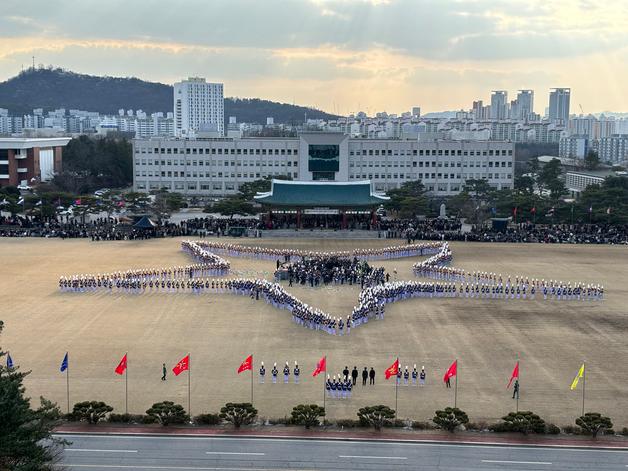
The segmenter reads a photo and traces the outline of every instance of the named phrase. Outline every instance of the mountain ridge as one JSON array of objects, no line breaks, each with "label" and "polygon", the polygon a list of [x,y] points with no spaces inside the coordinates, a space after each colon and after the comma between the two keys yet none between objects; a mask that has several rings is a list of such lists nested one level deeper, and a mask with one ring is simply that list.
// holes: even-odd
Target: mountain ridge
[{"label": "mountain ridge", "polygon": [[[42,108],[46,111],[62,108],[96,112],[117,116],[119,108],[141,110],[148,113],[173,111],[173,87],[162,83],[146,81],[135,77],[116,77],[81,74],[58,68],[49,68],[27,69],[0,84],[0,108],[7,108],[11,115],[31,114],[33,109]],[[334,119],[338,116],[317,109],[256,98],[244,98],[230,97],[225,99],[225,120],[228,121],[229,116],[236,116],[238,122],[266,124],[266,117],[273,117],[276,123],[294,124],[303,122],[306,114],[309,119]]]}]

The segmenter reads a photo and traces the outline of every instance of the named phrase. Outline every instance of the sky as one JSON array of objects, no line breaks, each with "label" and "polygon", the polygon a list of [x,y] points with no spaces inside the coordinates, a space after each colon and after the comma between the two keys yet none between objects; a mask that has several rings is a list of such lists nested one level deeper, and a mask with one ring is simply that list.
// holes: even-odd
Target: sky
[{"label": "sky", "polygon": [[82,73],[138,78],[170,84],[192,75],[225,84],[225,96],[255,97],[305,105],[344,115],[358,111],[400,113],[420,105],[422,112],[469,109],[474,99],[490,100],[490,90],[505,89],[513,100],[518,89],[535,89],[535,111],[544,114],[550,87],[571,87],[571,111],[579,114],[581,105],[585,113],[628,110],[628,0],[199,0],[0,0],[0,80],[7,80],[32,63],[55,66]]}]

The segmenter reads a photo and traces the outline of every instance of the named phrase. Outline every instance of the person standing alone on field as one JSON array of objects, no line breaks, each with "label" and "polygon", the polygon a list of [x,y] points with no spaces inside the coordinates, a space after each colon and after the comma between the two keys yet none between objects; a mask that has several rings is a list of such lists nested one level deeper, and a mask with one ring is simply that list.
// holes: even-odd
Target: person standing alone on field
[{"label": "person standing alone on field", "polygon": [[163,363],[162,366],[162,375],[161,379],[162,381],[166,381],[166,375],[167,371],[165,363]]}]

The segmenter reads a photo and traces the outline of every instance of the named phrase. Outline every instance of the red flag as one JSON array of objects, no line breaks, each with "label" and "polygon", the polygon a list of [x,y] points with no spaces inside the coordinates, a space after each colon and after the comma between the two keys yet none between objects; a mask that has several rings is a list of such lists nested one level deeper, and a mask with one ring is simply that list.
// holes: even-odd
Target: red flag
[{"label": "red flag", "polygon": [[457,360],[455,360],[450,366],[445,374],[442,381],[446,382],[452,377],[457,375]]},{"label": "red flag", "polygon": [[386,370],[385,371],[385,379],[388,380],[391,376],[395,376],[398,374],[399,368],[399,359],[397,358],[393,364]]},{"label": "red flag", "polygon": [[508,389],[511,385],[513,380],[519,378],[519,362],[517,362],[513,370],[509,381],[507,387]]},{"label": "red flag", "polygon": [[182,359],[174,366],[172,370],[175,376],[177,376],[184,371],[189,370],[189,354]]},{"label": "red flag", "polygon": [[514,208],[513,209],[513,215],[516,216],[517,214],[517,212],[518,208],[516,207]]},{"label": "red flag", "polygon": [[244,371],[251,370],[252,370],[253,355],[249,355],[241,364],[237,371],[238,374]]},{"label": "red flag", "polygon": [[536,207],[532,207],[534,208],[531,208],[531,213],[535,214],[536,212]]},{"label": "red flag", "polygon": [[127,354],[125,354],[122,358],[119,363],[115,369],[115,373],[122,376],[127,368]]},{"label": "red flag", "polygon": [[326,358],[324,355],[318,362],[316,367],[312,374],[313,377],[315,377],[319,374],[323,372],[326,372]]}]

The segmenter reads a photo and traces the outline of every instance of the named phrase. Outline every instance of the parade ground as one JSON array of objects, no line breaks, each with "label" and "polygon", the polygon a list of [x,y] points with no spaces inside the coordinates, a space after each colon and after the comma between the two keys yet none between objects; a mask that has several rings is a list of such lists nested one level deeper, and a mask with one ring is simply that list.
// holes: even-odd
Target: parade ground
[{"label": "parade ground", "polygon": [[[121,357],[128,351],[128,412],[142,413],[156,401],[171,400],[188,407],[188,373],[175,377],[170,368],[189,352],[191,356],[191,413],[217,412],[223,403],[250,401],[251,373],[236,374],[236,369],[248,354],[254,354],[254,403],[263,418],[288,417],[294,404],[323,402],[323,378],[309,376],[320,357],[327,354],[328,373],[337,375],[345,368],[376,368],[376,386],[362,386],[360,378],[350,400],[326,400],[328,419],[355,418],[359,407],[383,403],[395,408],[395,381],[384,381],[384,371],[398,356],[402,367],[426,366],[426,387],[398,387],[398,417],[424,421],[431,419],[435,410],[454,404],[454,388],[446,390],[441,377],[454,359],[459,359],[457,405],[467,412],[472,422],[494,422],[516,407],[506,386],[518,357],[520,361],[521,410],[531,410],[557,425],[571,425],[582,410],[582,381],[574,392],[569,387],[582,362],[586,361],[586,409],[611,416],[616,430],[628,425],[628,248],[624,246],[452,243],[453,265],[465,269],[605,285],[605,298],[602,302],[566,301],[472,299],[412,299],[387,305],[385,319],[354,328],[348,336],[333,336],[296,325],[288,312],[248,297],[228,294],[154,293],[61,293],[56,285],[60,275],[113,272],[134,268],[166,267],[193,263],[180,248],[181,239],[171,238],[142,241],[98,242],[79,240],[0,238],[0,318],[6,324],[0,343],[22,369],[33,371],[26,379],[27,394],[36,400],[41,394],[66,408],[66,375],[58,371],[65,352],[69,351],[70,401],[101,400],[123,413],[125,406],[125,378],[113,372]],[[359,286],[288,287],[284,287],[307,303],[346,318],[357,301]],[[233,243],[326,251],[404,244],[393,240],[319,240],[301,239],[233,239]],[[225,256],[232,263],[232,276],[272,278],[275,262]],[[386,268],[392,279],[417,280],[410,269],[419,257],[369,263]],[[302,384],[283,384],[281,369],[287,360],[293,369],[295,359],[300,363]],[[259,385],[257,371],[262,360],[267,368],[266,384]],[[277,384],[270,384],[270,370],[276,361],[280,373]],[[162,362],[168,367],[167,381],[161,381]]]}]

